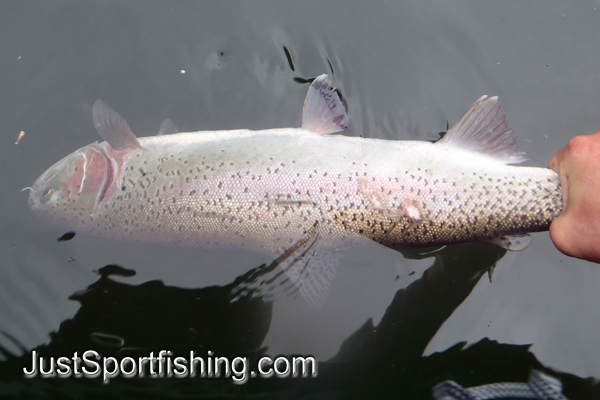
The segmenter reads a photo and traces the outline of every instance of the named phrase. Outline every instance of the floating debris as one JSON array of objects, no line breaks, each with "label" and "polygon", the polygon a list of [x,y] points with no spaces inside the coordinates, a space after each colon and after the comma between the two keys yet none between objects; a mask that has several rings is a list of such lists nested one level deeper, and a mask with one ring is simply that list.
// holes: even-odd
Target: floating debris
[{"label": "floating debris", "polygon": [[16,139],[15,145],[18,145],[22,138],[24,137],[25,133],[24,131],[21,131],[18,136],[17,141]]},{"label": "floating debris", "polygon": [[59,242],[64,241],[68,241],[74,238],[76,233],[71,231],[66,233],[56,240]]}]

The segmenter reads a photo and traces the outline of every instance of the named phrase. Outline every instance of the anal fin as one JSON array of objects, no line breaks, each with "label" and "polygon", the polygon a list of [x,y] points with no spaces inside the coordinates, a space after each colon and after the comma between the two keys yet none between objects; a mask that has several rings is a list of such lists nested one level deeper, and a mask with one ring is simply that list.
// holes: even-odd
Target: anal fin
[{"label": "anal fin", "polygon": [[491,243],[501,247],[510,251],[521,251],[525,249],[531,245],[534,239],[528,234],[515,234],[513,235],[507,235],[499,237],[491,241]]}]

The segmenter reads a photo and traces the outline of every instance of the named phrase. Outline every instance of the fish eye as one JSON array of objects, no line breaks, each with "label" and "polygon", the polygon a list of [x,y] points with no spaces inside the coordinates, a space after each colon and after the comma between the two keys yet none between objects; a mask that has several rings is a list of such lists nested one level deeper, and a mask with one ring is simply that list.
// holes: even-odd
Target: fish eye
[{"label": "fish eye", "polygon": [[50,188],[46,188],[41,194],[40,198],[40,202],[45,205],[46,204],[52,199],[54,191]]}]

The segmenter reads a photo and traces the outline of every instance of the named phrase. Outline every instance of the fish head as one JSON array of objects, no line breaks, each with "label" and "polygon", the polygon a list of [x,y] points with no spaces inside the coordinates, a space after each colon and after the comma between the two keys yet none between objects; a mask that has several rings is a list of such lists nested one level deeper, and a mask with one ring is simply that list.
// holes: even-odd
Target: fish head
[{"label": "fish head", "polygon": [[113,180],[114,170],[111,159],[107,154],[102,145],[93,143],[78,150],[61,159],[42,174],[32,186],[28,202],[29,207],[42,218],[53,224],[76,230],[80,228],[92,219]]}]

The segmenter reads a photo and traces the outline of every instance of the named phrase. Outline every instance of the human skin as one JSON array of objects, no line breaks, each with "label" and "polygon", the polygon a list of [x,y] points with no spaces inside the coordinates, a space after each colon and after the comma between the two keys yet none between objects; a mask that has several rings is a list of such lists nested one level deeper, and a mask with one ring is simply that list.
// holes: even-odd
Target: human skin
[{"label": "human skin", "polygon": [[559,174],[563,193],[563,213],[553,221],[550,227],[550,236],[556,247],[566,255],[598,263],[600,262],[600,129],[593,134],[585,136],[577,136],[568,141],[566,147],[556,153],[550,160],[548,166]]}]

